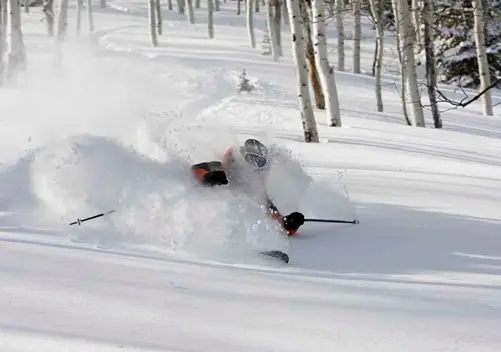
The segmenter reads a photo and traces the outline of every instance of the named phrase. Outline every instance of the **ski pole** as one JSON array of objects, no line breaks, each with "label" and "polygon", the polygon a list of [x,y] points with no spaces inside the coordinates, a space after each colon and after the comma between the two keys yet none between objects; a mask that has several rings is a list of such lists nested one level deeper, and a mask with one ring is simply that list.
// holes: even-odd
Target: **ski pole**
[{"label": "ski pole", "polygon": [[111,210],[109,211],[91,216],[83,219],[78,219],[78,217],[76,221],[70,223],[69,226],[74,225],[76,224],[81,225],[81,223],[86,221],[101,217],[105,215],[110,214],[116,211],[117,210]]},{"label": "ski pole", "polygon": [[322,219],[308,219],[308,218],[303,221],[308,222],[313,222],[332,223],[346,223],[357,224],[360,222],[357,220],[350,220],[352,221],[346,220],[340,220]]}]

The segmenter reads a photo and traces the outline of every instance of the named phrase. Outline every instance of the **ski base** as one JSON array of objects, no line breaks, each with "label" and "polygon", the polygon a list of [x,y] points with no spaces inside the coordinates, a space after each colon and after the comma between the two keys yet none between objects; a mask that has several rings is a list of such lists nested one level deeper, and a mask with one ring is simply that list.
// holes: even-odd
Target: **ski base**
[{"label": "ski base", "polygon": [[264,251],[259,253],[273,258],[278,259],[284,262],[285,263],[289,263],[289,258],[288,254],[282,251],[277,250],[273,250],[269,251]]}]

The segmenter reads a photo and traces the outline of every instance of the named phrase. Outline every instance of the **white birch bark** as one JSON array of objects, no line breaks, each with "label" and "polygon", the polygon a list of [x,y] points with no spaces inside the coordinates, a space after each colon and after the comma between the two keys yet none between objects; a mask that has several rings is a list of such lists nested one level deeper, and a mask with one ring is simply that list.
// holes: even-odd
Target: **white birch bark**
[{"label": "white birch bark", "polygon": [[247,29],[249,37],[251,48],[255,48],[256,46],[254,27],[254,12],[253,10],[254,0],[246,0],[245,5],[246,3],[245,11],[246,9],[246,15]]},{"label": "white birch bark", "polygon": [[[271,45],[272,57],[274,61],[278,61],[280,54],[278,45],[277,40],[277,31],[276,24],[274,19],[275,15],[276,4],[277,0],[267,0],[267,22],[268,32],[270,40]],[[255,1],[258,2],[260,1]]]},{"label": "white birch bark", "polygon": [[83,7],[83,0],[77,0],[76,15],[76,34],[79,35],[80,35],[81,31],[82,15]]},{"label": "white birch bark", "polygon": [[435,128],[442,128],[442,122],[438,108],[436,94],[436,84],[437,80],[436,71],[436,65],[434,49],[433,15],[434,11],[433,0],[423,0],[423,9],[422,16],[424,28],[423,35],[423,44],[425,48],[426,62],[426,67],[427,89],[433,119]]},{"label": "white birch bark", "polygon": [[305,53],[307,64],[307,71],[309,74],[310,82],[314,95],[316,109],[325,110],[325,99],[321,84],[314,52],[314,47],[312,31],[311,10],[311,2],[300,1],[300,10],[302,18],[303,36],[305,43]]},{"label": "white birch bark", "polygon": [[187,15],[188,21],[190,24],[194,24],[195,23],[194,8],[193,4],[193,0],[183,0],[183,4],[184,2],[187,6]]},{"label": "white birch bark", "polygon": [[361,0],[353,0],[352,4],[353,4],[354,28],[354,41],[353,46],[354,44],[353,53],[353,73],[360,73],[360,55],[361,33]]},{"label": "white birch bark", "polygon": [[9,76],[15,72],[16,70],[25,68],[26,64],[26,55],[21,23],[21,12],[20,5],[18,0],[8,0],[7,5],[7,12],[8,14],[6,24],[6,49],[7,58],[5,62],[6,69]]},{"label": "white birch bark", "polygon": [[59,6],[59,10],[57,18],[56,32],[55,41],[56,45],[55,46],[55,65],[61,64],[63,57],[63,44],[65,40],[67,32],[68,22],[68,14],[69,0],[60,0]]},{"label": "white birch bark", "polygon": [[47,24],[47,28],[48,34],[51,38],[52,37],[54,36],[55,24],[55,18],[53,6],[54,4],[54,0],[47,0],[43,7],[43,11],[45,15],[45,21]]},{"label": "white birch bark", "polygon": [[323,0],[312,0],[313,35],[314,41],[314,52],[316,64],[318,68],[321,84],[325,98],[325,104],[327,116],[327,122],[329,126],[341,127],[342,123],[341,121],[339,101],[335,77],[335,73],[333,67],[329,64],[327,52],[326,42],[325,19],[323,5]]},{"label": "white birch bark", "polygon": [[158,46],[158,40],[156,24],[156,11],[155,0],[148,0],[148,2],[149,6],[148,6],[150,34],[151,41],[153,46]]},{"label": "white birch bark", "polygon": [[89,27],[90,32],[93,32],[95,27],[94,26],[93,12],[92,5],[92,0],[87,0],[87,13],[88,17]]},{"label": "white birch bark", "polygon": [[284,25],[290,27],[288,9],[287,0],[280,0],[282,5],[281,10]]},{"label": "white birch bark", "polygon": [[377,112],[383,112],[383,107],[382,90],[381,83],[382,63],[383,59],[384,39],[384,29],[381,16],[382,14],[382,10],[384,7],[384,0],[378,0],[378,4],[375,0],[369,0],[371,10],[373,17],[375,21],[377,36],[377,48],[375,64],[375,91],[377,103]]},{"label": "white birch bark", "polygon": [[424,117],[419,94],[415,59],[414,52],[414,27],[413,27],[410,15],[409,6],[406,0],[394,0],[397,1],[398,17],[400,21],[399,32],[400,41],[402,45],[403,62],[405,62],[405,67],[406,87],[409,95],[411,107],[411,119],[413,126],[421,127],[425,127]]},{"label": "white birch bark", "polygon": [[2,3],[2,7],[0,11],[0,15],[2,18],[0,21],[1,22],[3,22],[4,26],[5,29],[7,24],[8,18],[7,20],[8,14],[7,10],[8,4],[8,0],[0,0],[0,3]]},{"label": "white birch bark", "polygon": [[345,71],[345,64],[344,41],[344,32],[343,13],[344,7],[343,0],[336,0],[336,18],[337,40],[338,66],[338,71]]},{"label": "white birch bark", "polygon": [[156,23],[156,27],[158,35],[162,35],[163,33],[163,20],[162,15],[161,0],[155,0],[155,7]]},{"label": "white birch bark", "polygon": [[411,6],[412,22],[415,29],[415,39],[418,49],[418,51],[420,51],[422,46],[421,25],[421,13],[420,0],[412,0],[411,2]]},{"label": "white birch bark", "polygon": [[[474,19],[474,31],[478,66],[480,81],[480,91],[486,90],[491,84],[488,60],[487,59],[485,36],[485,28],[483,4],[481,0],[473,0],[472,2]],[[490,90],[487,90],[481,97],[483,114],[487,116],[492,116],[493,112],[492,99]]]},{"label": "white birch bark", "polygon": [[213,16],[214,18],[213,11],[213,0],[207,0],[208,16],[208,32],[209,38],[213,38],[214,36],[214,27]]},{"label": "white birch bark", "polygon": [[408,113],[406,98],[406,81],[405,70],[406,62],[404,61],[400,38],[398,34],[400,31],[401,23],[399,15],[398,6],[398,0],[391,0],[392,7],[395,19],[395,27],[397,35],[395,37],[397,49],[397,53],[399,61],[400,66],[401,86],[401,90],[400,95],[404,117],[408,125],[412,127],[412,123],[409,118]]},{"label": "white birch bark", "polygon": [[57,41],[60,43],[64,42],[65,37],[67,32],[68,20],[68,12],[69,0],[60,0],[59,13],[58,12],[57,25]]},{"label": "white birch bark", "polygon": [[5,66],[4,60],[6,47],[6,17],[3,15],[7,13],[6,12],[7,2],[4,0],[0,0],[0,86],[1,86],[3,79],[3,74]]},{"label": "white birch bark", "polygon": [[299,3],[300,0],[287,0],[289,15],[289,23],[291,24],[292,44],[292,51],[296,70],[296,74],[298,89],[298,95],[300,108],[305,140],[307,142],[319,143],[319,138],[309,90],[307,66],[305,57],[304,48],[305,48]]}]

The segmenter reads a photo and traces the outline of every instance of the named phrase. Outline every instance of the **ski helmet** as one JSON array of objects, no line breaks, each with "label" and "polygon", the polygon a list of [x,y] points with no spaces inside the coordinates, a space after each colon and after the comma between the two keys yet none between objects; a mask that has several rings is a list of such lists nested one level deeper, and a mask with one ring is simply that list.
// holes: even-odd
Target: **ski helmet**
[{"label": "ski helmet", "polygon": [[267,165],[268,161],[268,151],[266,147],[259,141],[255,139],[247,139],[244,143],[243,147],[240,148],[241,153],[247,163],[259,169],[263,168]]}]

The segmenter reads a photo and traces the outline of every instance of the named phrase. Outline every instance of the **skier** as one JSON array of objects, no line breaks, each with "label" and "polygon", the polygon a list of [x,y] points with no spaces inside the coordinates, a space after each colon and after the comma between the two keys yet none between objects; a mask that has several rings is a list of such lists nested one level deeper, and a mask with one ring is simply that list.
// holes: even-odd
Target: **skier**
[{"label": "skier", "polygon": [[267,195],[265,189],[265,182],[266,174],[269,169],[268,149],[259,141],[251,138],[246,140],[242,146],[235,147],[229,147],[224,154],[222,162],[214,161],[199,163],[192,166],[192,172],[195,179],[204,186],[211,186],[228,185],[228,187],[241,190],[256,198],[258,202],[264,203],[268,210],[270,217],[278,221],[289,236],[293,236],[304,222],[304,215],[299,212],[293,212],[286,216],[283,216]]}]

